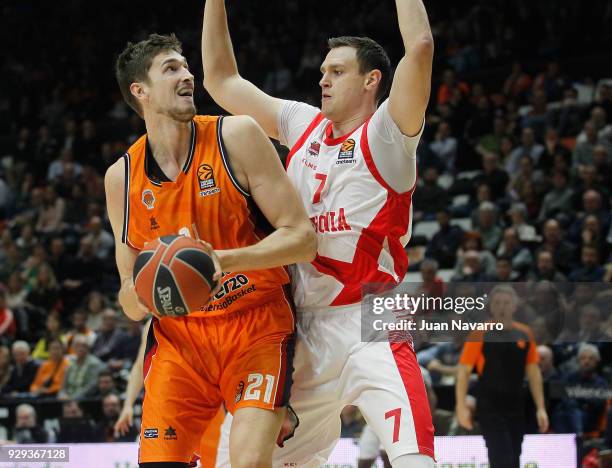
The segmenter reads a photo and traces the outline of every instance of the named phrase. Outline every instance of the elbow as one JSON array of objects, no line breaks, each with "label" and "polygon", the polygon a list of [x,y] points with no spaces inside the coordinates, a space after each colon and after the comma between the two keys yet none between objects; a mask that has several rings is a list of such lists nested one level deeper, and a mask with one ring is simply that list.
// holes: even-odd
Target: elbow
[{"label": "elbow", "polygon": [[434,42],[433,37],[430,32],[425,34],[424,34],[415,40],[415,42],[411,44],[408,53],[417,57],[423,60],[432,60],[434,52]]},{"label": "elbow", "polygon": [[303,258],[300,260],[303,262],[312,262],[316,258],[318,242],[317,244],[317,237],[309,222],[308,225],[303,228],[303,232],[301,238],[301,244],[303,248]]}]

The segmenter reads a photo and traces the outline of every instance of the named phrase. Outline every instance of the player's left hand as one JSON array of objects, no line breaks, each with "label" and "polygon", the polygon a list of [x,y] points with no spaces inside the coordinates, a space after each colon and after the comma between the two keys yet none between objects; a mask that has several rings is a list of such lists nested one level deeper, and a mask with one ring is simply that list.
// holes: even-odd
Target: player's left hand
[{"label": "player's left hand", "polygon": [[213,280],[215,284],[214,288],[211,290],[210,297],[208,303],[212,302],[214,297],[221,288],[222,284],[221,279],[223,274],[220,262],[219,257],[212,247],[212,245],[202,240],[198,240],[206,249],[208,254],[210,255],[213,261],[215,268],[215,272],[213,276]]},{"label": "player's left hand", "polygon": [[293,437],[296,429],[299,425],[299,419],[294,411],[291,406],[287,406],[286,414],[280,429],[278,437],[276,442],[279,447],[284,447],[284,442],[288,440]]}]

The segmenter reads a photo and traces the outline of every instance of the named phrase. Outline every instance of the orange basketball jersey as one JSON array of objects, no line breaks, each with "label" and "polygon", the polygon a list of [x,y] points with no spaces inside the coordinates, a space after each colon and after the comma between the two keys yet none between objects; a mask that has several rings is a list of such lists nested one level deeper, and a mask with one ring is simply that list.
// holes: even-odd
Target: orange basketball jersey
[{"label": "orange basketball jersey", "polygon": [[[232,173],[230,162],[224,149],[221,133],[223,117],[209,116],[196,116],[192,121],[192,139],[188,157],[182,170],[175,181],[169,181],[163,175],[154,159],[145,134],[132,145],[124,156],[126,171],[125,211],[122,240],[135,250],[141,250],[146,242],[165,235],[177,234],[190,236],[210,243],[217,250],[245,247],[256,243],[271,231],[271,227],[246,190],[241,187]],[[262,270],[237,272],[223,272],[222,287],[205,311],[192,311],[192,315],[210,316],[219,315],[281,298],[283,294],[283,286],[289,282],[288,274],[283,267]]]}]

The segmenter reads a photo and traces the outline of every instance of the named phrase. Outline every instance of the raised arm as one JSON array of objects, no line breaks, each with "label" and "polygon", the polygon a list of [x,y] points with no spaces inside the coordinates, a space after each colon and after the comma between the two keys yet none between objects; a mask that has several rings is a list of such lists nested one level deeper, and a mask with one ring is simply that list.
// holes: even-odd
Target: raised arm
[{"label": "raised arm", "polygon": [[231,114],[246,114],[255,119],[268,135],[272,138],[278,139],[277,116],[284,101],[270,96],[239,75],[229,32],[224,0],[207,0],[205,4],[202,37],[202,57],[204,72],[204,86],[216,103]]},{"label": "raised arm", "polygon": [[105,188],[108,213],[115,239],[115,255],[121,283],[118,299],[126,315],[132,320],[137,321],[143,319],[148,313],[147,309],[139,300],[135,290],[132,276],[134,264],[137,256],[137,252],[122,242],[122,231],[124,212],[125,180],[125,163],[123,157],[108,168],[105,178]]},{"label": "raised arm", "polygon": [[426,11],[422,0],[396,0],[398,20],[405,51],[404,55],[397,66],[390,93],[388,107],[391,117],[399,127],[403,134],[410,136],[415,135],[420,131],[430,96],[433,54],[434,49],[432,35]]},{"label": "raised arm", "polygon": [[263,214],[276,230],[255,245],[237,249],[216,251],[222,271],[252,270],[312,261],[316,254],[316,236],[300,199],[284,170],[272,144],[252,118],[245,116],[224,118],[222,129],[222,136],[238,181],[249,193]]}]

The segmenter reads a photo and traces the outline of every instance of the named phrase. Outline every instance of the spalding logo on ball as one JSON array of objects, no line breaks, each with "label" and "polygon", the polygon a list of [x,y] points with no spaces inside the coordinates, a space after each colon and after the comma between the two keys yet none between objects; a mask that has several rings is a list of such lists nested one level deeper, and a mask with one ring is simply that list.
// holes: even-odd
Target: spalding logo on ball
[{"label": "spalding logo on ball", "polygon": [[159,316],[182,316],[203,310],[209,300],[211,291],[216,287],[216,283],[213,279],[215,268],[213,260],[202,244],[190,238],[183,236],[164,236],[145,244],[143,250],[139,253],[134,266],[133,275],[136,292],[143,303],[154,313]]}]

